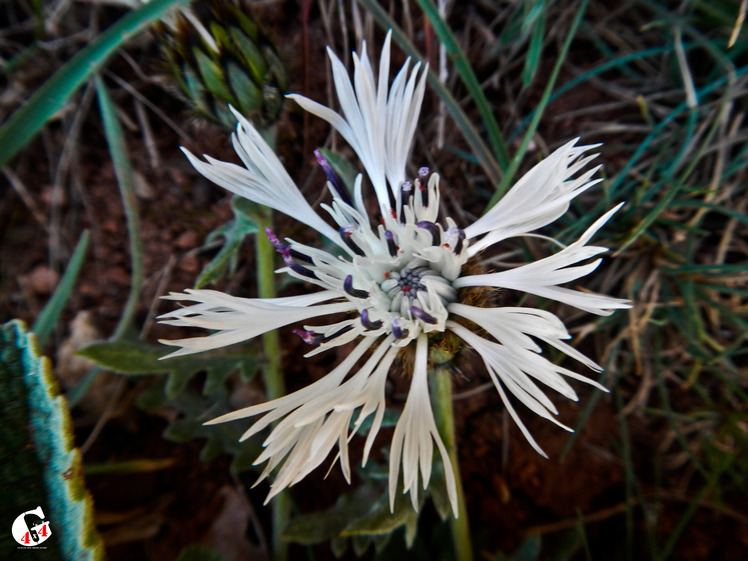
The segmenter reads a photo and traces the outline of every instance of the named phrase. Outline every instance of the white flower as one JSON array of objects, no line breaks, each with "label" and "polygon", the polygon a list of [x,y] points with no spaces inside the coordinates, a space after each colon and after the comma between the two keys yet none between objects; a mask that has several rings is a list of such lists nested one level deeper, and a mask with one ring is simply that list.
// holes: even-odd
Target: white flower
[{"label": "white flower", "polygon": [[[376,196],[382,216],[371,219],[364,204],[362,175],[357,176],[353,198],[338,183],[328,163],[318,156],[327,176],[333,203],[323,206],[338,228],[332,228],[306,201],[271,149],[243,116],[236,114],[239,123],[232,142],[245,167],[206,157],[207,164],[185,150],[188,158],[200,173],[231,192],[284,213],[314,228],[338,247],[336,254],[268,234],[287,265],[279,270],[322,289],[309,295],[267,300],[238,298],[210,290],[190,290],[167,298],[196,303],[161,316],[163,323],[216,330],[208,337],[162,341],[181,348],[169,356],[184,355],[244,341],[272,329],[335,313],[348,312],[348,319],[329,325],[306,325],[298,334],[315,347],[307,356],[356,340],[355,349],[328,375],[295,393],[219,417],[209,425],[264,414],[242,437],[242,441],[276,422],[256,463],[268,462],[261,478],[276,472],[268,498],[305,477],[337,447],[344,476],[350,481],[348,443],[367,418],[374,415],[362,458],[365,465],[385,411],[385,384],[390,366],[401,348],[414,343],[415,353],[409,395],[393,435],[390,457],[389,489],[392,505],[402,466],[403,493],[409,493],[416,508],[418,487],[428,487],[435,443],[445,467],[448,494],[457,515],[456,484],[448,455],[436,429],[428,391],[429,334],[450,331],[479,353],[508,411],[535,449],[543,453],[516,413],[507,395],[511,394],[534,412],[555,422],[556,409],[537,381],[576,401],[576,394],[565,378],[572,378],[602,388],[598,383],[544,359],[539,342],[552,346],[598,372],[602,368],[563,341],[571,337],[560,320],[549,312],[527,308],[471,306],[460,302],[460,288],[480,286],[511,289],[559,301],[600,316],[628,306],[627,301],[558,286],[593,272],[600,260],[576,266],[606,249],[585,245],[619,207],[602,216],[575,243],[544,259],[515,268],[485,274],[463,275],[463,265],[483,250],[507,238],[525,235],[561,217],[573,198],[599,181],[591,179],[597,168],[583,171],[594,156],[583,156],[591,147],[569,142],[534,167],[485,216],[463,229],[450,218],[439,224],[439,176],[422,167],[413,181],[406,181],[406,163],[423,98],[426,69],[406,63],[388,88],[390,34],[383,47],[377,80],[363,46],[361,58],[354,54],[355,71],[352,83],[339,59],[330,52],[341,114],[299,95],[290,96],[308,111],[328,121],[357,152]],[[459,318],[480,326],[492,339],[473,334]]]}]

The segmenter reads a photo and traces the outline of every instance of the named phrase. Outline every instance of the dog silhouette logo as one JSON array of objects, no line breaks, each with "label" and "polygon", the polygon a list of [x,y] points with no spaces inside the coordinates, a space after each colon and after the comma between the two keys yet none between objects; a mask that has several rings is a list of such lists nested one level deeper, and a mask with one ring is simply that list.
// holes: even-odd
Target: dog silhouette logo
[{"label": "dog silhouette logo", "polygon": [[40,545],[50,537],[52,533],[49,520],[46,517],[41,506],[35,509],[24,512],[17,517],[13,523],[11,532],[14,538],[21,546],[32,547]]}]

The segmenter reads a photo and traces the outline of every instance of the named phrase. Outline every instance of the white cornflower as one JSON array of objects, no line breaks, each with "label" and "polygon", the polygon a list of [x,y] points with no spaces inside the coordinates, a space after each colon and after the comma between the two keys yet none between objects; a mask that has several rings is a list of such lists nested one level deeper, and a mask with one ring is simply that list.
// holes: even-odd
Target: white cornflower
[{"label": "white cornflower", "polygon": [[[515,268],[483,274],[465,274],[464,265],[483,250],[510,237],[523,236],[561,217],[572,199],[599,181],[591,178],[598,168],[586,170],[591,146],[564,145],[534,167],[487,214],[463,229],[450,218],[439,221],[439,176],[423,167],[411,181],[406,176],[406,163],[424,94],[426,69],[408,60],[388,88],[391,34],[386,35],[376,78],[364,46],[360,57],[354,53],[355,70],[352,82],[339,58],[329,52],[342,114],[299,95],[289,96],[305,109],[329,122],[354,149],[362,163],[378,201],[380,216],[369,217],[364,203],[362,174],[356,178],[353,197],[339,184],[329,164],[318,153],[318,158],[327,175],[332,204],[322,205],[337,226],[332,226],[310,207],[274,153],[246,118],[239,114],[233,145],[245,167],[206,157],[207,163],[184,150],[198,172],[231,192],[284,213],[313,228],[337,246],[335,254],[267,233],[287,265],[280,271],[321,288],[307,295],[270,299],[239,298],[210,290],[190,290],[167,298],[195,303],[161,316],[163,323],[216,330],[210,336],[162,341],[181,348],[168,356],[178,356],[234,344],[277,328],[343,312],[348,317],[334,324],[306,324],[298,334],[315,347],[306,357],[357,340],[356,346],[332,372],[309,386],[279,399],[242,409],[210,421],[218,423],[264,414],[242,437],[242,441],[276,422],[256,463],[268,462],[261,478],[276,472],[268,499],[316,469],[336,446],[344,476],[350,481],[348,442],[368,417],[374,415],[362,458],[365,465],[385,412],[385,386],[389,369],[402,347],[415,346],[409,394],[392,439],[389,476],[390,502],[392,506],[402,467],[403,488],[417,508],[419,487],[426,489],[430,478],[434,443],[444,462],[448,495],[457,516],[456,483],[447,453],[437,431],[428,390],[429,334],[450,331],[479,353],[508,411],[531,444],[544,455],[514,410],[508,394],[553,423],[558,411],[536,382],[546,385],[570,399],[578,399],[566,378],[576,379],[604,390],[598,383],[543,358],[539,342],[552,346],[598,372],[600,367],[563,341],[571,337],[560,320],[550,312],[523,307],[478,307],[460,302],[460,289],[477,286],[517,290],[558,301],[601,316],[629,305],[623,300],[558,286],[592,273],[601,260],[586,262],[607,249],[586,244],[619,207],[599,218],[575,243],[544,259]],[[478,335],[464,325],[479,325],[491,338]]]}]

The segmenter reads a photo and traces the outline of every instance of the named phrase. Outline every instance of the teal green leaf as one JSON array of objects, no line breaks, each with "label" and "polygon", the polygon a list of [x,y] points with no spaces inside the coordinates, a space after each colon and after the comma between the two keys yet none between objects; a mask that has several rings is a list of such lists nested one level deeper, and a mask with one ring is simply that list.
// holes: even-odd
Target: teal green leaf
[{"label": "teal green leaf", "polygon": [[197,279],[195,287],[199,289],[208,284],[214,283],[221,279],[226,273],[233,274],[237,267],[239,250],[246,236],[257,233],[259,229],[256,221],[253,217],[252,203],[242,197],[232,197],[231,205],[234,215],[233,221],[222,226],[209,234],[206,240],[209,245],[221,237],[226,241],[219,252],[205,268]]},{"label": "teal green leaf", "polygon": [[167,398],[173,398],[185,388],[191,377],[200,372],[206,372],[206,379],[203,391],[204,395],[210,395],[219,389],[230,374],[238,369],[245,383],[252,378],[261,362],[259,358],[246,354],[225,354],[184,356],[160,360],[172,351],[167,346],[155,346],[137,342],[119,341],[110,341],[93,344],[76,353],[102,367],[121,374],[139,375],[154,374],[169,374],[165,389]]},{"label": "teal green leaf", "polygon": [[[58,559],[82,561],[103,559],[103,545],[94,527],[92,502],[85,488],[80,454],[74,443],[67,402],[61,395],[48,360],[39,354],[35,336],[27,330],[22,322],[16,320],[5,324],[0,329],[0,393],[3,397],[0,413],[0,474],[4,483],[0,490],[0,508],[3,512],[3,520],[10,521],[23,512],[37,506],[42,506],[53,534],[46,543],[48,548],[34,551],[34,559]],[[6,544],[13,544],[9,522],[0,529],[0,536]]]}]

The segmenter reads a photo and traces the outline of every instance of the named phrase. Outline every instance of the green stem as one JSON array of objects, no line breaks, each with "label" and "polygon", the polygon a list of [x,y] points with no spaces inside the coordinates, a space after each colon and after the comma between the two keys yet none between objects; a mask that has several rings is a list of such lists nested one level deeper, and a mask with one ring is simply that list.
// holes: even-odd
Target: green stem
[{"label": "green stem", "polygon": [[473,552],[467,510],[460,471],[453,410],[451,380],[451,370],[447,363],[434,366],[430,376],[432,401],[437,429],[447,450],[456,481],[458,505],[458,518],[451,518],[451,531],[454,547],[455,559],[461,561],[473,561]]},{"label": "green stem", "polygon": [[[265,227],[272,227],[272,215],[270,209],[263,207],[258,207],[256,218],[259,230],[256,240],[256,250],[258,293],[260,298],[275,298],[277,293],[274,272],[275,268],[274,261],[275,250],[265,233]],[[262,335],[265,362],[263,369],[263,376],[268,401],[285,395],[285,385],[281,369],[281,354],[279,334],[277,330],[272,330]],[[287,525],[290,514],[290,497],[287,492],[282,492],[274,498],[272,505],[273,511],[273,533],[272,537],[273,549],[273,558],[277,561],[284,561],[287,557],[288,544],[281,540],[281,535]]]}]

